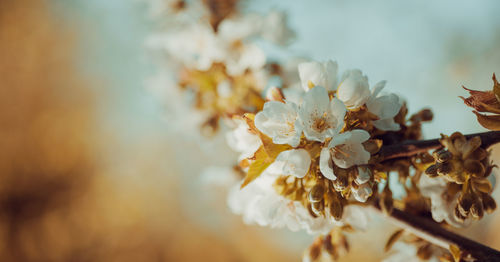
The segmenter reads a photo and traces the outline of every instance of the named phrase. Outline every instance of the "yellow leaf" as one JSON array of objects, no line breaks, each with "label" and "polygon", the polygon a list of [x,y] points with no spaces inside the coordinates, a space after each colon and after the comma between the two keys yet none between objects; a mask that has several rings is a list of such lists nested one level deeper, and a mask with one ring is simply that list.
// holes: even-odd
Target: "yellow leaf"
[{"label": "yellow leaf", "polygon": [[247,122],[247,124],[252,132],[256,133],[260,138],[263,144],[256,152],[252,158],[254,161],[250,163],[249,169],[245,178],[241,186],[243,188],[258,177],[276,158],[280,153],[293,148],[289,145],[285,144],[284,145],[278,144],[273,144],[272,139],[259,131],[254,124],[255,114],[248,113],[243,115],[243,119]]},{"label": "yellow leaf", "polygon": [[268,154],[266,152],[262,146],[256,151],[255,156],[256,160],[251,163],[249,167],[249,169],[243,182],[241,186],[242,189],[244,187],[254,180],[272,163],[274,159],[269,158]]},{"label": "yellow leaf", "polygon": [[293,148],[291,146],[286,144],[282,145],[274,144],[271,138],[260,132],[256,127],[254,123],[255,115],[255,114],[246,113],[243,117],[246,121],[249,128],[257,134],[261,140],[263,145],[264,149],[269,156],[269,157],[273,159],[277,157],[277,155],[283,151],[288,150]]},{"label": "yellow leaf", "polygon": [[474,114],[476,114],[477,119],[480,124],[484,127],[491,130],[496,131],[500,131],[500,115],[487,115],[481,114],[476,111],[473,111]]}]

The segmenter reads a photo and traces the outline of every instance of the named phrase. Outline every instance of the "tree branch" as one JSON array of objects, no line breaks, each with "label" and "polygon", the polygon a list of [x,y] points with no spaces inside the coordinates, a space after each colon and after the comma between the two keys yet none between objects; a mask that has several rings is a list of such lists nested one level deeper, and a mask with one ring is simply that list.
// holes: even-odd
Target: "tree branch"
[{"label": "tree branch", "polygon": [[[500,261],[500,252],[487,246],[447,230],[437,223],[432,220],[405,212],[395,208],[388,216],[392,223],[435,245],[439,246],[446,249],[450,249],[450,245],[455,245],[460,248],[460,250],[465,251],[478,260],[486,262]],[[381,213],[383,213],[378,205],[373,205],[374,209]]]},{"label": "tree branch", "polygon": [[[491,248],[447,230],[433,220],[408,213],[398,209],[394,209],[388,216],[393,223],[402,228],[431,243],[444,248],[449,249],[450,245],[456,245],[462,250],[470,254],[479,261],[500,261],[500,252]],[[428,140],[406,141],[402,143],[384,146],[383,145],[378,154],[380,161],[385,161],[399,158],[410,157],[418,154],[443,147],[437,139]],[[491,131],[487,132],[465,135],[467,139],[477,136],[481,137],[481,147],[486,149],[495,144],[500,142],[500,131]],[[382,212],[377,203],[373,206],[377,211]]]},{"label": "tree branch", "polygon": [[[442,147],[438,139],[432,139],[430,140],[409,140],[402,143],[384,146],[383,145],[378,154],[380,161],[384,161],[393,159],[397,158],[408,157],[431,150],[437,149]],[[467,139],[477,136],[481,137],[481,147],[485,148],[485,149],[496,143],[500,143],[500,131],[488,131],[490,132],[477,133],[473,134],[465,135]]]}]

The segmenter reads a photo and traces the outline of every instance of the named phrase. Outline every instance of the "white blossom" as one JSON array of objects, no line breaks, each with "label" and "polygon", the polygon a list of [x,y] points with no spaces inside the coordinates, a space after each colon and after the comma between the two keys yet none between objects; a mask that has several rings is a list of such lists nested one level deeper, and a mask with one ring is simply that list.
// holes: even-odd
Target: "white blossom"
[{"label": "white blossom", "polygon": [[374,126],[381,130],[388,131],[397,131],[401,128],[399,124],[395,123],[394,118],[398,113],[402,105],[398,96],[392,93],[388,94],[381,95],[380,92],[385,86],[386,81],[381,81],[373,87],[371,96],[366,103],[368,110],[379,117],[379,119],[373,122]]},{"label": "white blossom", "polygon": [[421,194],[425,197],[430,198],[431,202],[431,211],[433,219],[437,222],[445,221],[449,224],[456,227],[461,227],[465,226],[470,223],[470,219],[467,219],[463,222],[456,219],[454,215],[454,209],[457,202],[458,194],[452,199],[445,199],[444,195],[446,188],[447,182],[444,178],[440,177],[431,178],[426,175],[422,175],[420,179],[418,184]]},{"label": "white blossom", "polygon": [[239,160],[251,157],[257,150],[262,144],[260,138],[255,134],[250,132],[246,121],[238,119],[233,120],[236,124],[236,128],[226,134],[226,140],[230,148],[235,151],[240,153]]},{"label": "white blossom", "polygon": [[392,250],[390,256],[386,257],[383,261],[384,262],[399,262],[403,261],[408,262],[439,262],[439,259],[434,256],[426,260],[420,259],[417,255],[417,247],[414,245],[408,243],[402,242],[397,242],[393,245]]},{"label": "white blossom", "polygon": [[[370,134],[366,130],[357,129],[355,130],[345,132],[333,137],[328,146],[322,150],[321,154],[323,158],[330,157],[337,166],[343,168],[348,168],[357,165],[362,165],[367,164],[370,158],[370,153],[366,151],[362,144],[370,138]],[[329,174],[329,170],[323,165],[324,172]],[[327,160],[323,159],[323,163]]]},{"label": "white blossom", "polygon": [[289,200],[277,194],[273,186],[276,177],[266,172],[242,189],[240,189],[240,184],[234,185],[230,190],[228,197],[228,205],[233,213],[242,215],[245,223],[250,224],[255,224],[277,228],[287,227],[292,231],[305,230],[308,234],[327,234],[333,227],[348,224],[362,231],[367,228],[371,216],[370,211],[365,208],[353,205],[349,205],[344,208],[343,217],[339,222],[335,220],[327,214],[326,216],[312,217],[307,209],[298,201]]},{"label": "white blossom", "polygon": [[325,62],[316,62],[316,61],[300,63],[298,66],[299,75],[303,89],[307,91],[312,87],[316,86],[320,86],[324,88],[328,91],[335,91],[337,87],[337,72],[338,66],[336,62],[329,60]]},{"label": "white blossom", "polygon": [[371,187],[368,183],[364,183],[356,188],[354,187],[352,188],[352,192],[355,199],[360,202],[366,202],[367,199],[371,196],[373,192]]},{"label": "white blossom", "polygon": [[291,201],[277,194],[272,186],[276,178],[266,173],[264,173],[241,190],[239,184],[235,185],[230,191],[228,197],[228,204],[232,212],[243,216],[244,222],[248,224],[257,224],[263,226],[269,226],[275,228],[280,228],[287,227],[292,231],[305,230],[310,234],[324,234],[330,231],[333,226],[339,223],[331,219],[324,217],[319,217],[315,218],[311,216],[306,208],[298,201]]},{"label": "white blossom", "polygon": [[288,44],[293,40],[295,36],[295,32],[288,26],[287,21],[287,16],[285,12],[271,11],[265,16],[263,20],[261,34],[263,38],[268,40],[276,44],[280,45],[284,45]]},{"label": "white blossom", "polygon": [[345,107],[341,101],[335,98],[330,101],[328,93],[324,87],[316,86],[305,93],[304,99],[299,108],[299,117],[303,126],[304,135],[309,140],[323,142],[326,138],[331,137],[340,131],[344,123],[344,118],[346,111]]},{"label": "white blossom", "polygon": [[281,175],[291,175],[299,178],[303,178],[307,173],[309,169],[311,162],[311,158],[307,150],[303,149],[291,149],[280,153],[272,164],[268,167],[266,171],[272,174]]},{"label": "white blossom", "polygon": [[365,167],[359,166],[358,169],[358,174],[354,181],[357,185],[361,185],[369,181],[371,177],[371,173],[370,169]]},{"label": "white blossom", "polygon": [[361,71],[357,69],[349,70],[344,73],[340,84],[337,90],[337,97],[344,103],[347,108],[352,109],[356,109],[364,105],[370,96],[370,91],[367,77],[363,75]]},{"label": "white blossom", "polygon": [[273,142],[277,144],[288,144],[295,147],[299,144],[302,131],[302,124],[298,120],[297,107],[295,104],[290,102],[284,103],[276,101],[270,101],[265,103],[262,111],[255,116],[255,126],[263,133],[272,138]]}]

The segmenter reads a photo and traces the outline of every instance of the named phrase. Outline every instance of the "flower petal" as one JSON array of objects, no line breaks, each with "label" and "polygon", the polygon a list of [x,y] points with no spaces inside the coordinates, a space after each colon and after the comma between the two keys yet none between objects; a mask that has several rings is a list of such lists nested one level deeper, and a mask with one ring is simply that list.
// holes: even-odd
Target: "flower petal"
[{"label": "flower petal", "polygon": [[282,175],[292,175],[299,178],[303,178],[309,170],[311,158],[307,150],[303,149],[293,149],[291,150],[284,151],[279,154],[273,164],[268,167],[268,171],[273,174]]},{"label": "flower petal", "polygon": [[263,133],[271,138],[275,144],[288,144],[295,147],[299,144],[302,131],[302,127],[300,121],[297,121],[297,106],[292,103],[284,103],[276,101],[270,101],[265,103],[262,111],[255,116],[255,126]]},{"label": "flower petal", "polygon": [[302,86],[306,92],[310,87],[310,83],[314,86],[320,86],[324,88],[329,91],[333,91],[336,89],[337,75],[337,63],[330,60],[323,63],[312,61],[314,62],[310,62],[300,63],[298,66],[299,75],[301,80]]},{"label": "flower petal", "polygon": [[336,180],[336,177],[332,168],[330,165],[330,153],[328,148],[323,148],[320,154],[320,163],[319,163],[321,174],[322,172],[323,176],[331,180]]}]

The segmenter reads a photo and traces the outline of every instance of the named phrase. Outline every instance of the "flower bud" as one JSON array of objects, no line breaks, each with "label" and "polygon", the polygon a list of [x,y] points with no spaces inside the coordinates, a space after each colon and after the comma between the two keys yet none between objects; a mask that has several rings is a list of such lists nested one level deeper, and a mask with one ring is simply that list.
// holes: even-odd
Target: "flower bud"
[{"label": "flower bud", "polygon": [[337,179],[333,181],[332,182],[336,191],[342,191],[347,188],[347,187],[349,184],[347,174],[340,175],[340,173],[337,177]]},{"label": "flower bud", "polygon": [[312,205],[310,202],[307,206],[307,209],[310,215],[314,218],[318,217],[318,216],[314,211],[312,207]]},{"label": "flower bud", "polygon": [[482,200],[484,211],[487,211],[485,212],[489,213],[493,212],[496,208],[496,203],[494,199],[488,194],[483,193],[482,196]]},{"label": "flower bud", "polygon": [[324,197],[325,189],[324,185],[322,183],[318,183],[312,187],[308,194],[308,200],[312,203],[320,202],[323,198]]},{"label": "flower bud", "polygon": [[437,158],[436,160],[441,163],[445,162],[451,159],[454,156],[448,151],[441,151],[437,154]]},{"label": "flower bud", "polygon": [[312,206],[312,210],[317,216],[321,215],[324,210],[324,201],[322,201],[318,202],[312,203],[311,208]]},{"label": "flower bud", "polygon": [[270,101],[279,101],[284,102],[284,96],[281,90],[277,87],[275,87],[273,86],[268,89],[266,93],[266,99]]},{"label": "flower bud", "polygon": [[449,174],[453,169],[453,167],[451,163],[446,162],[444,163],[439,163],[437,166],[437,173],[440,175],[444,175],[442,176]]},{"label": "flower bud", "polygon": [[473,194],[472,194],[468,192],[464,194],[461,194],[458,200],[458,204],[457,206],[459,211],[462,216],[467,217],[472,206],[475,200]]},{"label": "flower bud", "polygon": [[477,219],[478,219],[482,218],[484,214],[484,210],[482,202],[478,200],[479,201],[475,201],[471,207],[470,212],[473,217]]},{"label": "flower bud", "polygon": [[454,217],[457,221],[461,222],[464,222],[467,217],[461,214],[460,210],[459,209],[459,205],[457,205],[456,207],[455,205],[454,213]]},{"label": "flower bud", "polygon": [[343,212],[343,206],[341,201],[337,199],[333,199],[329,206],[330,215],[336,220],[340,220],[342,218]]},{"label": "flower bud", "polygon": [[477,177],[482,176],[483,176],[485,172],[485,168],[479,161],[475,160],[468,159],[464,161],[464,169],[469,173]]},{"label": "flower bud", "polygon": [[437,165],[432,165],[428,167],[425,171],[426,174],[430,177],[437,177],[438,175],[437,171],[438,167]]}]

